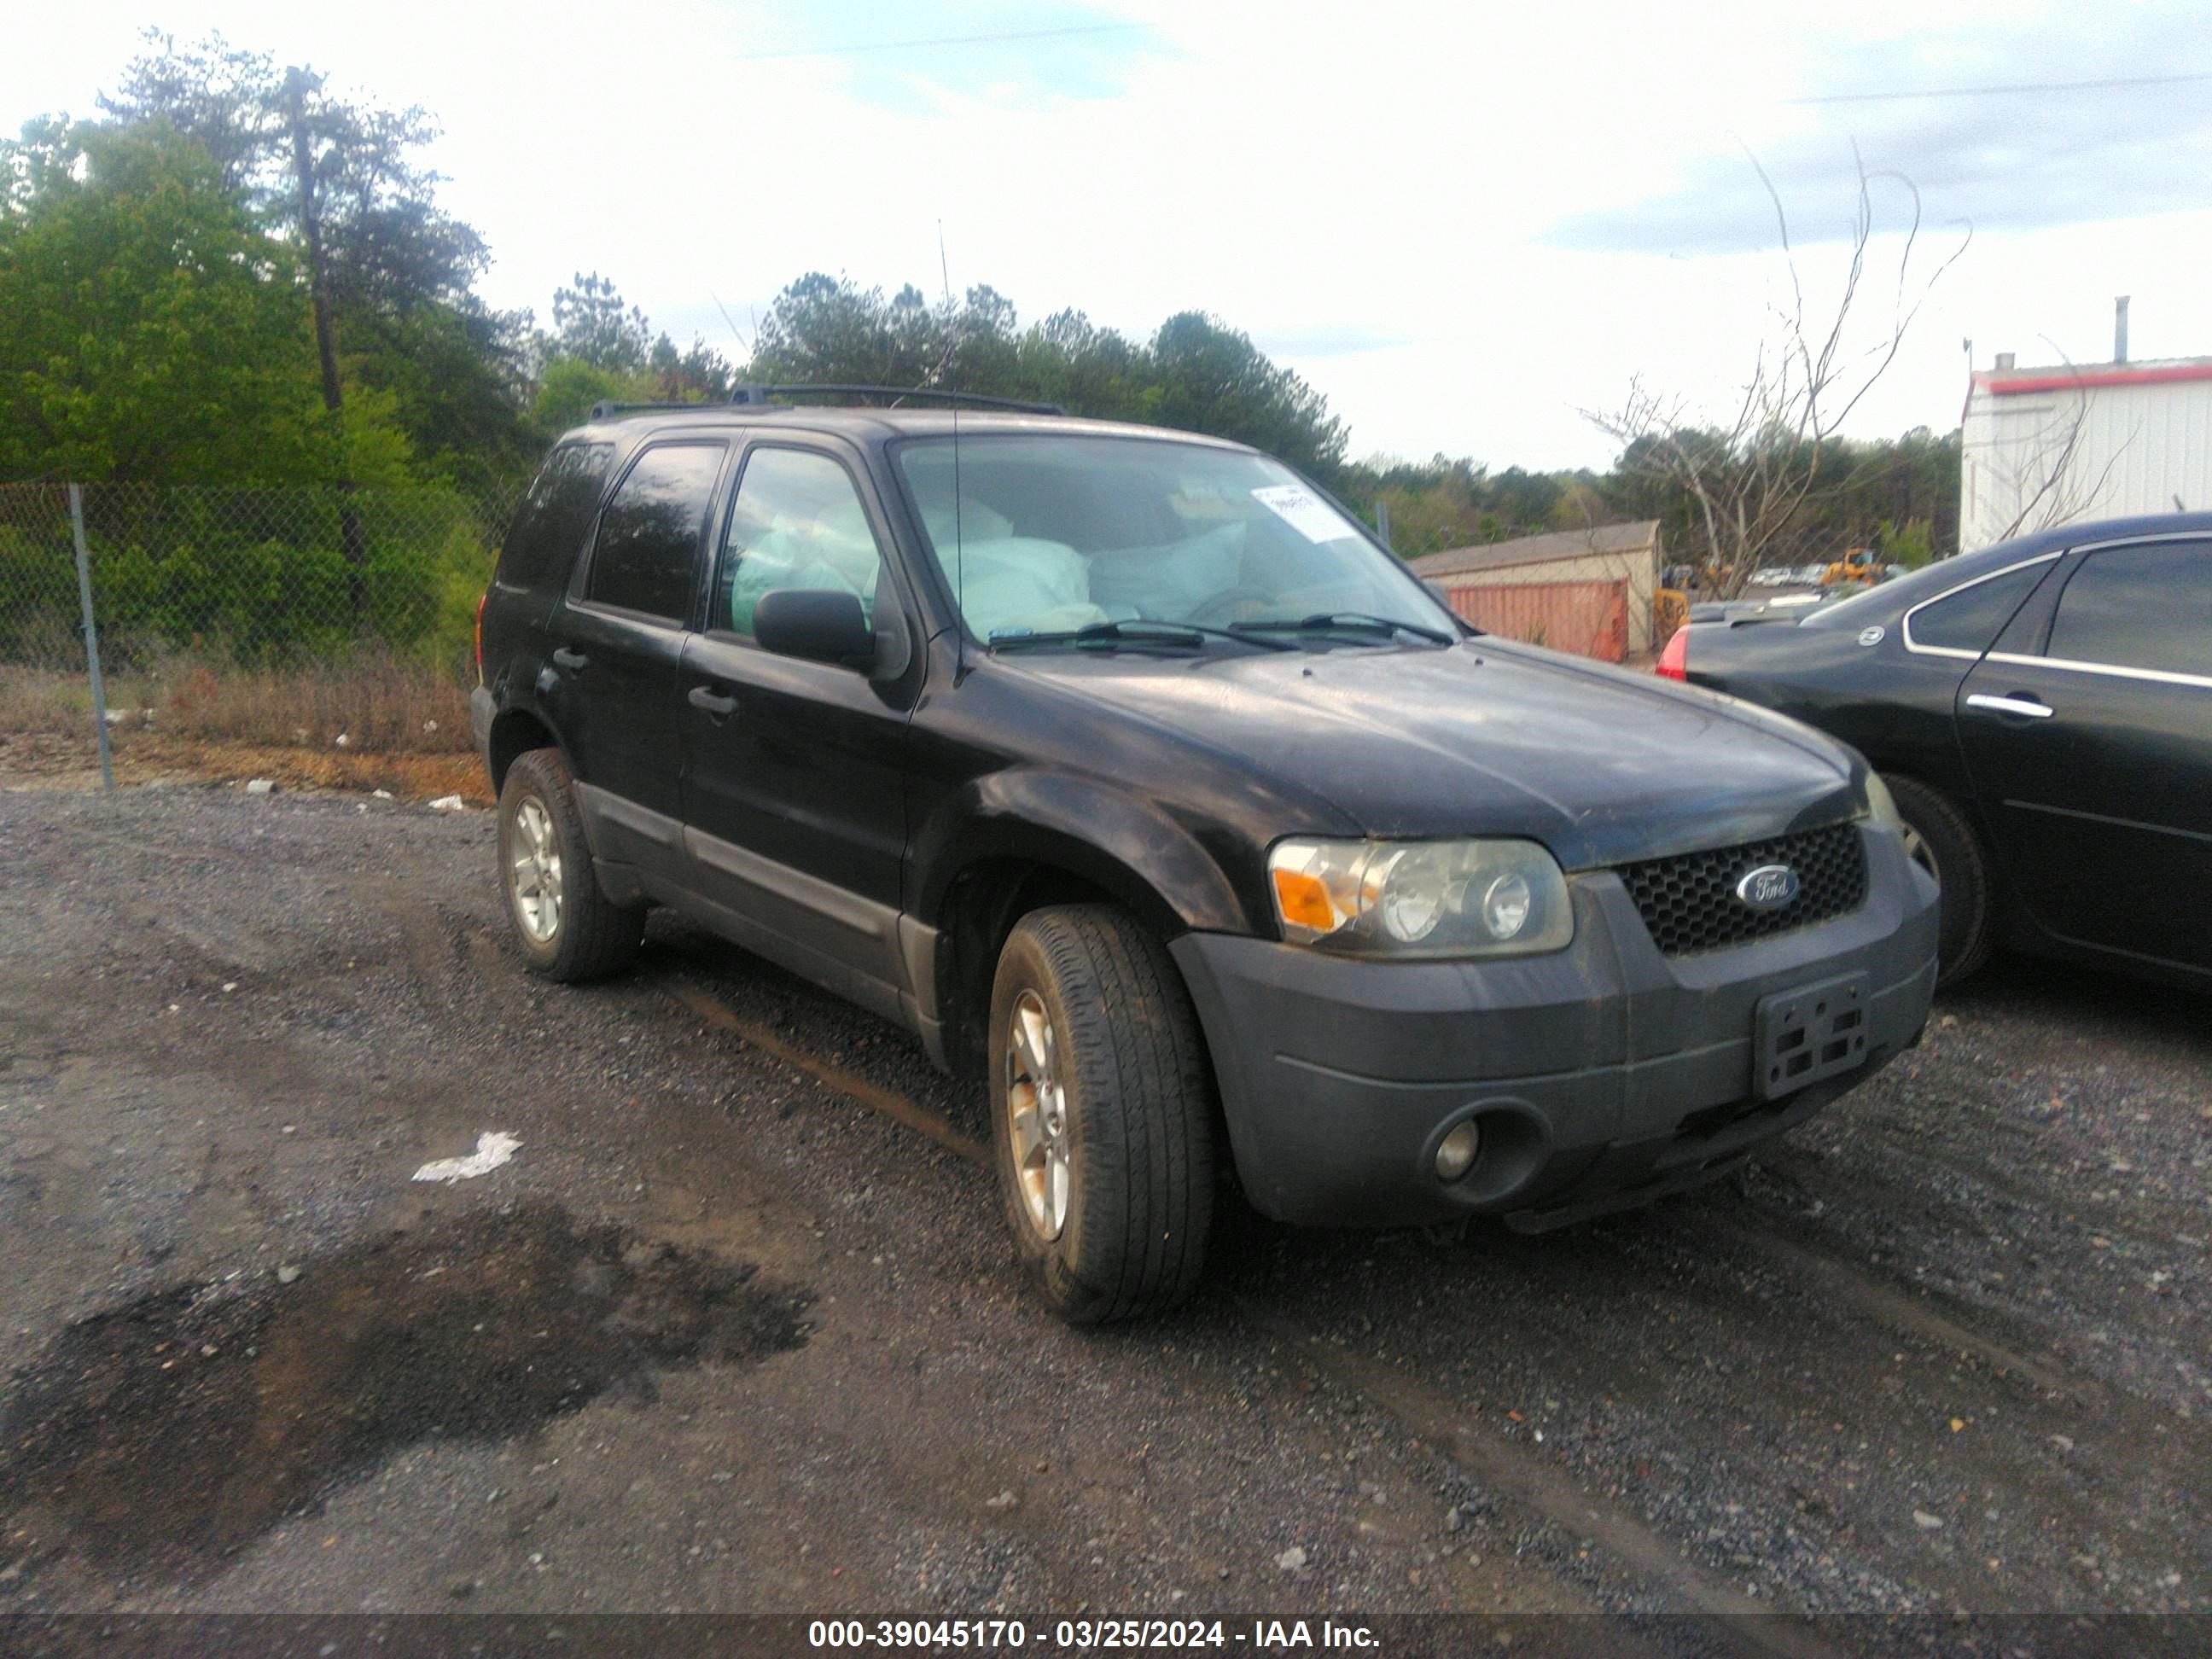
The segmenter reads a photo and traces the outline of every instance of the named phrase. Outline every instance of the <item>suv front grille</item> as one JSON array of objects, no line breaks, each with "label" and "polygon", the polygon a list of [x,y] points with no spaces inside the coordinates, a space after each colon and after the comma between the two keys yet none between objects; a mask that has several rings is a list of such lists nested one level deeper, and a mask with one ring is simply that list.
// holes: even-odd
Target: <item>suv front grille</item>
[{"label": "suv front grille", "polygon": [[[1723,948],[1821,922],[1857,910],[1866,897],[1867,877],[1863,845],[1856,823],[1848,823],[1779,838],[1620,866],[1619,872],[1661,953],[1673,957]],[[1770,864],[1786,866],[1798,875],[1800,890],[1788,904],[1771,911],[1753,910],[1736,896],[1735,886],[1746,872]]]}]

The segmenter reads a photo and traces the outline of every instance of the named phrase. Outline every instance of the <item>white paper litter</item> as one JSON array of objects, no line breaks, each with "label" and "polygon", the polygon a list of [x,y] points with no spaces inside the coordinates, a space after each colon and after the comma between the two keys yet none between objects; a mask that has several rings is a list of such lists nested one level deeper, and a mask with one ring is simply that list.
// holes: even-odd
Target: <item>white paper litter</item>
[{"label": "white paper litter", "polygon": [[264,795],[271,793],[276,788],[274,781],[264,779],[255,779],[248,781],[246,786],[246,793],[257,795]]},{"label": "white paper litter", "polygon": [[465,803],[459,794],[456,793],[435,799],[428,803],[429,809],[435,811],[447,812],[465,811]]},{"label": "white paper litter", "polygon": [[419,1167],[411,1177],[414,1182],[434,1182],[450,1184],[463,1180],[477,1178],[508,1162],[522,1143],[516,1137],[502,1132],[486,1132],[479,1135],[475,1152],[468,1157],[435,1160]]},{"label": "white paper litter", "polygon": [[392,793],[386,789],[379,788],[372,792],[372,798],[376,799],[387,800],[394,799]]}]

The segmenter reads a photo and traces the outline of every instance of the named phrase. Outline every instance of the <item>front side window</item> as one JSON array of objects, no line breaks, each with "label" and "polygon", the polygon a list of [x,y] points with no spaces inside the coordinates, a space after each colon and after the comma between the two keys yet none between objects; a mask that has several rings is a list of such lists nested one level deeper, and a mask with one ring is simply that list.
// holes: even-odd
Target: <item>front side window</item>
[{"label": "front side window", "polygon": [[671,444],[651,447],[639,458],[602,514],[587,576],[586,601],[678,623],[689,616],[702,537],[725,451],[720,444]]},{"label": "front side window", "polygon": [[2046,654],[2051,658],[2086,663],[2197,675],[2212,675],[2212,544],[2198,542],[2111,548],[2091,554],[2068,581],[2058,603]]},{"label": "front side window", "polygon": [[1455,637],[1452,619],[1391,556],[1280,464],[1257,454],[1168,441],[987,433],[958,440],[915,440],[897,450],[897,464],[934,556],[970,630],[987,641],[1054,634],[1101,623],[1150,620],[1220,628],[1285,625],[1322,615],[1370,617]]},{"label": "front side window", "polygon": [[1914,647],[1966,651],[1978,655],[1988,647],[2051,568],[2048,562],[2039,562],[1988,578],[1912,611],[1907,621],[1911,643]]},{"label": "front side window", "polygon": [[883,559],[857,489],[846,468],[825,454],[766,447],[752,451],[744,464],[724,545],[709,627],[752,637],[754,610],[763,594],[779,588],[797,588],[849,592],[856,595],[871,620]]}]

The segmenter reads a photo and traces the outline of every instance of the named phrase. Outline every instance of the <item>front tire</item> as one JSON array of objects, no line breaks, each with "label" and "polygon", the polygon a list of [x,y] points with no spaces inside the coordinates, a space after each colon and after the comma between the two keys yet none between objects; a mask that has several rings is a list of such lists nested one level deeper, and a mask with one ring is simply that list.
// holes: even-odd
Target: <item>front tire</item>
[{"label": "front tire", "polygon": [[557,748],[526,751],[512,763],[503,783],[499,805],[499,857],[502,890],[514,937],[532,972],[551,981],[574,982],[606,976],[629,968],[637,955],[644,925],[644,910],[615,906],[599,888],[570,771]]},{"label": "front tire", "polygon": [[1073,1324],[1095,1324],[1138,1316],[1172,1306],[1190,1294],[1202,1267],[1213,1198],[1211,1079],[1188,997],[1164,948],[1126,913],[1109,905],[1048,908],[1023,917],[1005,944],[996,973],[990,1013],[991,1117],[1000,1184],[1022,1275],[1054,1314]]},{"label": "front tire", "polygon": [[1948,989],[1965,981],[1984,964],[1993,945],[1990,862],[1979,837],[1960,808],[1946,795],[1912,779],[1885,775],[1884,778],[1903,819],[1907,854],[1936,880],[1942,892],[1939,928],[1937,989]]}]

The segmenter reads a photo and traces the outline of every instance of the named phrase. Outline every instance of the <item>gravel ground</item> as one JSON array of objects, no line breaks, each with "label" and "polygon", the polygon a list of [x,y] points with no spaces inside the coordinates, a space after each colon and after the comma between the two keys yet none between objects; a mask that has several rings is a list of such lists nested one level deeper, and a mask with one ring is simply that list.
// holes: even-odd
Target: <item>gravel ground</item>
[{"label": "gravel ground", "polygon": [[[1057,1327],[1017,1293],[970,1096],[937,1076],[904,1036],[682,924],[656,917],[639,970],[600,988],[548,988],[520,971],[491,884],[492,820],[362,798],[180,787],[0,798],[0,1610],[938,1613],[1613,1611],[2212,1612],[2211,1004],[2179,993],[2013,963],[1944,1005],[1925,1044],[1724,1186],[1542,1238],[1295,1232],[1232,1213],[1195,1304],[1158,1323],[1086,1335]],[[495,1130],[521,1143],[503,1168],[447,1187],[409,1179]]]}]

